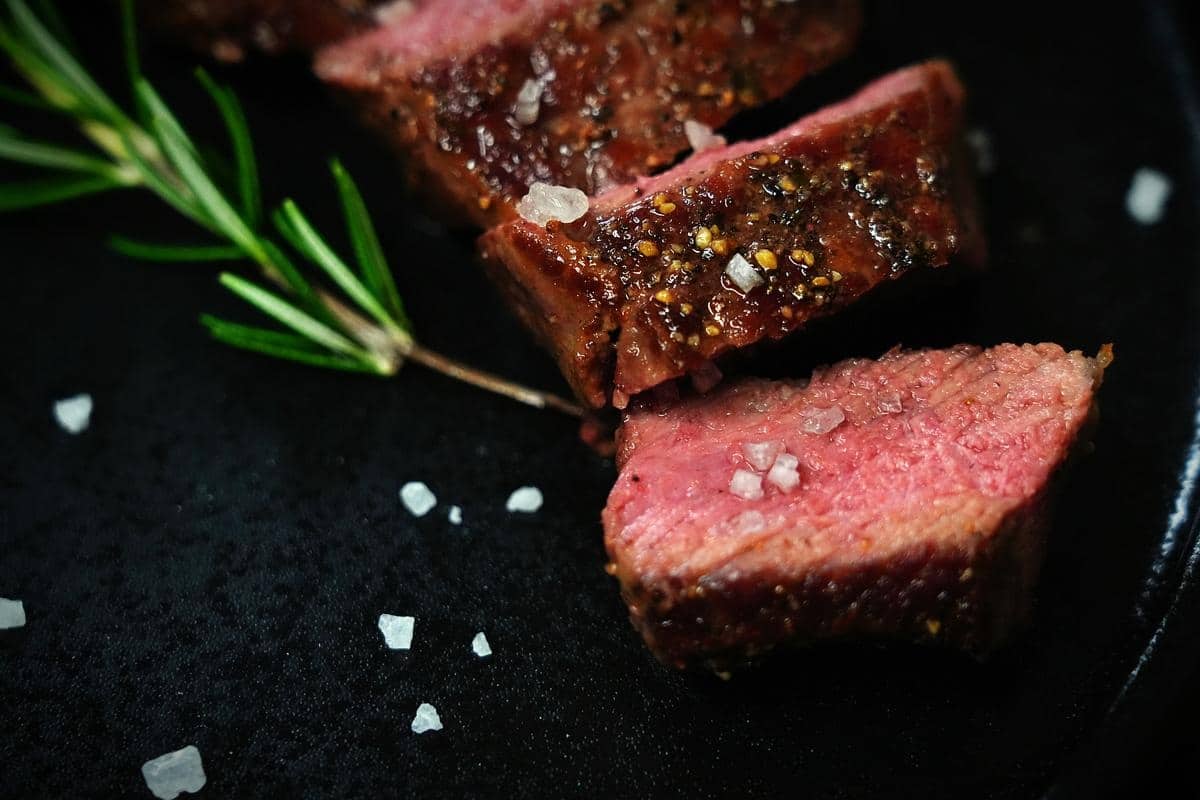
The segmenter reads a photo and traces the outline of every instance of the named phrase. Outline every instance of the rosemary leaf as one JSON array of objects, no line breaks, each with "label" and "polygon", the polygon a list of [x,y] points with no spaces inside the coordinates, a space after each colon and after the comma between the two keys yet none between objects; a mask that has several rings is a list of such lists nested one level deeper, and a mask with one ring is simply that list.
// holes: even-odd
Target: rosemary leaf
[{"label": "rosemary leaf", "polygon": [[219,85],[202,69],[196,69],[196,75],[217,106],[226,126],[231,139],[237,170],[238,186],[244,219],[255,228],[262,220],[262,207],[257,165],[248,125],[244,112],[236,96],[229,88]]},{"label": "rosemary leaf", "polygon": [[288,198],[281,206],[282,214],[295,238],[294,243],[314,264],[318,266],[362,308],[387,329],[404,333],[381,304],[325,242],[307,220],[294,202]]},{"label": "rosemary leaf", "polygon": [[394,370],[344,336],[282,298],[232,273],[225,272],[220,275],[221,283],[244,300],[298,333],[331,350],[369,364],[374,364],[381,373],[386,374]]},{"label": "rosemary leaf", "polygon": [[55,177],[22,182],[0,184],[0,212],[5,212],[42,206],[114,189],[125,188],[125,184],[107,177],[88,175]]},{"label": "rosemary leaf", "polygon": [[116,181],[131,184],[137,180],[123,175],[118,167],[108,162],[78,151],[54,145],[26,140],[8,130],[0,130],[0,158],[30,165],[74,172],[88,173],[111,178]]},{"label": "rosemary leaf", "polygon": [[[214,183],[189,145],[189,140],[172,115],[155,107],[151,104],[151,110],[154,128],[163,151],[193,194],[211,224],[242,249],[247,255],[260,264],[266,263],[267,256],[258,238],[250,229]],[[155,96],[152,91],[146,95],[152,104]],[[142,86],[149,86],[143,81]]]},{"label": "rosemary leaf", "polygon": [[219,261],[234,261],[242,259],[244,255],[239,247],[228,245],[188,245],[146,242],[115,235],[109,238],[108,243],[113,250],[128,257],[141,260],[172,263],[193,263]]},{"label": "rosemary leaf", "polygon": [[31,49],[44,62],[43,73],[58,76],[63,84],[73,89],[75,97],[93,110],[97,116],[114,124],[128,124],[128,119],[116,105],[50,32],[22,0],[6,0],[18,33],[28,41]]},{"label": "rosemary leaf", "polygon": [[228,345],[278,358],[286,359],[313,366],[337,369],[347,371],[379,374],[374,365],[350,358],[313,350],[309,340],[301,336],[238,324],[203,314],[200,321],[207,327],[214,338]]},{"label": "rosemary leaf", "polygon": [[53,110],[57,110],[54,106],[43,99],[32,93],[18,90],[8,86],[0,85],[0,101],[3,101],[26,107],[44,111]]},{"label": "rosemary leaf", "polygon": [[373,295],[380,299],[398,325],[406,331],[411,332],[412,325],[398,292],[368,211],[356,184],[338,159],[331,161],[331,168],[339,193],[349,234],[363,278]]}]

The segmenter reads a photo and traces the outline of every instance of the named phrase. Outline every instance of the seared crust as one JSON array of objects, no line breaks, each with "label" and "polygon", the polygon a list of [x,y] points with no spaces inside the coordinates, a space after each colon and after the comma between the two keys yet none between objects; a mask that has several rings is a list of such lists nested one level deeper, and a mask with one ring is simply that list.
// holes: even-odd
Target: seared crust
[{"label": "seared crust", "polygon": [[[371,35],[327,49],[317,60],[318,75],[349,93],[367,120],[406,156],[415,180],[438,193],[471,222],[485,228],[516,215],[512,207],[534,181],[577,187],[592,195],[665,166],[689,147],[683,124],[689,118],[717,128],[742,110],[782,95],[801,78],[847,53],[857,34],[861,15],[857,0],[699,0],[682,4],[671,0],[592,0],[585,2],[544,2],[522,22],[518,29],[422,64],[390,51],[382,36]],[[542,87],[532,122],[515,118],[518,94],[530,81]]]},{"label": "seared crust", "polygon": [[[623,406],[629,397],[703,367],[728,351],[789,334],[812,319],[836,312],[882,283],[915,269],[943,267],[956,258],[968,263],[983,261],[983,241],[975,215],[970,176],[959,150],[962,88],[945,62],[931,62],[884,78],[841,106],[829,109],[747,149],[741,145],[730,155],[689,162],[639,187],[597,199],[588,215],[575,224],[539,226],[521,219],[491,230],[480,242],[500,285],[517,284],[508,293],[519,316],[554,353],[565,376],[587,404]],[[759,284],[748,291],[731,283],[725,267],[739,254],[755,272]]]}]

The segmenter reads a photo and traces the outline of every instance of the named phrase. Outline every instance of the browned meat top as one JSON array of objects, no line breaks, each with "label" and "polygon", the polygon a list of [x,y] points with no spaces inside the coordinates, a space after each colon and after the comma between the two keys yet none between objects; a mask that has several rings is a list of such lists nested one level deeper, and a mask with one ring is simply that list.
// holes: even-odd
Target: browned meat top
[{"label": "browned meat top", "polygon": [[535,180],[576,187],[594,194],[665,166],[689,146],[683,123],[691,119],[717,128],[740,110],[780,95],[806,74],[827,64],[847,51],[857,33],[859,10],[855,0],[697,0],[683,4],[674,0],[509,0],[489,4],[472,0],[446,0],[425,5],[402,23],[329,48],[318,57],[317,70],[324,79],[365,96],[371,118],[397,140],[451,197],[484,225],[512,215],[511,206]]},{"label": "browned meat top", "polygon": [[[487,234],[482,241],[491,258],[504,262],[514,282],[551,284],[555,294],[535,313],[524,313],[545,339],[576,336],[575,330],[554,327],[558,319],[577,321],[585,308],[615,340],[614,402],[696,369],[728,350],[790,333],[808,320],[846,304],[884,280],[916,267],[945,265],[955,253],[977,261],[981,255],[972,204],[956,159],[962,90],[949,65],[933,61],[886,77],[845,103],[802,120],[772,137],[697,156],[666,174],[598,198],[589,214],[576,223],[541,226],[520,219]],[[596,357],[587,360],[560,348],[560,361],[577,389],[594,404],[604,403],[607,389],[600,374],[610,369],[594,337],[585,342]],[[577,302],[581,312],[573,315],[566,305]]]}]

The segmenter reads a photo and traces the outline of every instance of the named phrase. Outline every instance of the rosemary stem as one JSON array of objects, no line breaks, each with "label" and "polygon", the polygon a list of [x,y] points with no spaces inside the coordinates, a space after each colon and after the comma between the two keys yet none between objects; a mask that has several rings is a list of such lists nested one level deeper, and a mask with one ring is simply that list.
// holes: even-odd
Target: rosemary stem
[{"label": "rosemary stem", "polygon": [[409,359],[444,375],[509,398],[536,408],[550,408],[575,417],[583,417],[585,412],[582,407],[564,398],[524,386],[459,362],[414,343],[408,354]]}]

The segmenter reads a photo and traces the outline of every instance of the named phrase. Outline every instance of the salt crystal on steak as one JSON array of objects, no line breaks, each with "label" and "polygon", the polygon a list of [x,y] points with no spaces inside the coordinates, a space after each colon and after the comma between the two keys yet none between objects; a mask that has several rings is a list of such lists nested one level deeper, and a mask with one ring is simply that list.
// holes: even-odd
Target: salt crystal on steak
[{"label": "salt crystal on steak", "polygon": [[483,632],[477,633],[472,642],[472,649],[476,656],[483,658],[491,655],[492,653],[488,640]]},{"label": "salt crystal on steak", "polygon": [[762,477],[755,473],[747,470],[739,469],[734,472],[729,485],[730,492],[736,496],[746,500],[755,500],[763,498]]},{"label": "salt crystal on steak", "polygon": [[540,104],[543,87],[541,81],[533,79],[527,79],[518,92],[514,109],[514,118],[522,125],[531,125],[537,121],[540,110]]},{"label": "salt crystal on steak", "polygon": [[443,727],[436,709],[434,706],[428,703],[421,703],[418,708],[411,724],[411,729],[414,733],[419,734],[434,730],[441,730]]},{"label": "salt crystal on steak", "polygon": [[527,221],[543,226],[552,220],[568,223],[578,220],[588,212],[589,202],[586,194],[579,189],[536,182],[529,187],[527,194],[518,201],[516,208],[519,215]]},{"label": "salt crystal on steak", "polygon": [[21,627],[26,624],[26,617],[22,601],[0,598],[0,629],[7,629]]},{"label": "salt crystal on steak", "polygon": [[519,512],[532,513],[538,511],[543,503],[543,495],[537,487],[525,486],[516,490],[511,494],[506,503],[506,510],[510,512]]},{"label": "salt crystal on steak", "polygon": [[800,484],[800,478],[798,469],[799,459],[791,454],[780,453],[766,476],[766,480],[784,492],[789,492]]},{"label": "salt crystal on steak", "polygon": [[54,404],[53,411],[56,420],[62,429],[71,434],[79,434],[88,428],[93,407],[93,400],[90,394],[83,393],[60,400]]},{"label": "salt crystal on steak", "polygon": [[203,769],[200,753],[195,746],[189,745],[181,749],[161,756],[146,762],[142,767],[142,773],[149,789],[159,800],[172,800],[183,792],[193,793],[201,791],[206,782],[206,776]]},{"label": "salt crystal on steak", "polygon": [[1144,225],[1155,224],[1161,220],[1172,188],[1171,180],[1158,170],[1142,167],[1135,172],[1126,198],[1126,210],[1138,222]]},{"label": "salt crystal on steak", "polygon": [[769,469],[776,462],[776,458],[784,449],[783,443],[778,441],[765,441],[767,442],[749,443],[744,444],[742,450],[748,462],[757,470],[764,471]]},{"label": "salt crystal on steak", "polygon": [[417,517],[423,516],[436,506],[437,500],[434,494],[424,482],[414,481],[405,484],[400,491],[400,498],[408,511]]},{"label": "salt crystal on steak", "polygon": [[399,649],[406,650],[410,649],[413,636],[415,618],[411,616],[398,616],[385,613],[379,615],[378,626],[383,635],[387,647],[391,649]]},{"label": "salt crystal on steak", "polygon": [[806,433],[817,435],[828,433],[835,429],[845,421],[844,411],[836,405],[828,408],[809,408],[802,418],[801,429]]},{"label": "salt crystal on steak", "polygon": [[461,525],[462,521],[462,510],[460,506],[452,505],[448,511],[448,519],[451,524],[456,525]]},{"label": "salt crystal on steak", "polygon": [[744,293],[748,293],[758,286],[764,283],[763,279],[745,257],[738,253],[731,258],[726,267],[725,273],[739,290]]},{"label": "salt crystal on steak", "polygon": [[686,119],[683,125],[685,135],[691,148],[697,153],[706,150],[726,146],[725,137],[715,134],[711,127],[692,119]]}]

